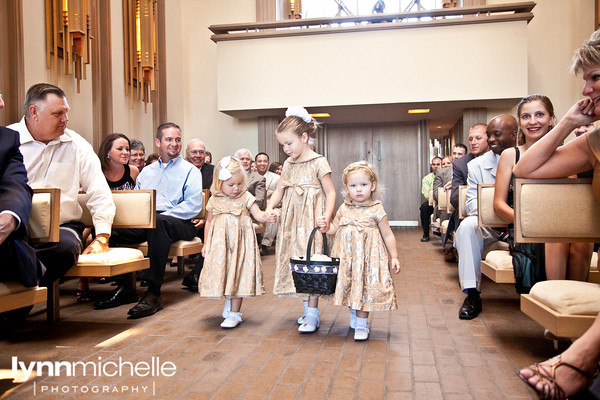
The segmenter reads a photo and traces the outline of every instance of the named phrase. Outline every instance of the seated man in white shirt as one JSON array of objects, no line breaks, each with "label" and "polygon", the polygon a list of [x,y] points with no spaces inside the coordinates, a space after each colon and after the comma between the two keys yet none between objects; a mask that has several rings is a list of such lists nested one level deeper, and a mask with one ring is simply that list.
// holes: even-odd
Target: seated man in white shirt
[{"label": "seated man in white shirt", "polygon": [[108,241],[115,212],[115,208],[110,190],[101,169],[100,162],[91,145],[77,133],[67,128],[69,106],[62,89],[50,84],[42,83],[32,86],[27,92],[24,107],[24,116],[20,122],[10,125],[9,128],[19,132],[21,147],[29,185],[33,188],[55,187],[61,189],[60,204],[60,237],[58,243],[44,243],[34,244],[38,259],[47,267],[39,285],[48,286],[54,281],[61,278],[76,262],[83,247],[82,236],[84,225],[80,221],[83,212],[76,198],[81,189],[89,195],[87,203],[95,229],[96,237],[83,253],[108,251]]}]

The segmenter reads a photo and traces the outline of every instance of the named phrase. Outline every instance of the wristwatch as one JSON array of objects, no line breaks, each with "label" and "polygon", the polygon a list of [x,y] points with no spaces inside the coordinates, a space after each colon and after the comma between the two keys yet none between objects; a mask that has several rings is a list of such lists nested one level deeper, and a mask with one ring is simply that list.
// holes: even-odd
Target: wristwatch
[{"label": "wristwatch", "polygon": [[104,245],[108,245],[108,238],[107,238],[104,236],[97,236],[95,239],[95,240]]}]

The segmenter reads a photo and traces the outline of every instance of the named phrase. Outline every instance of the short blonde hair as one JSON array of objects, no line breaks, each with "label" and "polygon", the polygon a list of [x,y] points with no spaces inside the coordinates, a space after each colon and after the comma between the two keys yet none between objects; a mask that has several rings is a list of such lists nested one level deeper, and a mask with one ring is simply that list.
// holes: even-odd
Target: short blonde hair
[{"label": "short blonde hair", "polygon": [[600,66],[600,29],[598,29],[586,40],[580,48],[575,51],[572,62],[571,68],[571,72],[578,73],[584,69],[596,66]]},{"label": "short blonde hair", "polygon": [[[380,182],[376,171],[374,167],[370,164],[365,161],[357,161],[359,162],[354,162],[349,165],[344,169],[342,178],[344,186],[347,186],[348,175],[353,172],[361,171],[367,174],[370,178],[371,182],[375,187],[370,196],[372,200],[382,200],[382,194],[384,190],[383,186]],[[342,192],[345,198],[348,198],[348,194],[345,189]]]},{"label": "short blonde hair", "polygon": [[[242,192],[247,189],[247,183],[246,174],[240,162],[237,158],[233,157],[229,157],[230,161],[225,168],[230,171],[231,175],[241,174],[243,177],[243,188]],[[222,162],[226,157],[218,161],[214,169],[213,181],[210,190],[212,195],[221,194],[221,191],[223,180],[219,179],[220,172],[224,167],[221,166]]]}]

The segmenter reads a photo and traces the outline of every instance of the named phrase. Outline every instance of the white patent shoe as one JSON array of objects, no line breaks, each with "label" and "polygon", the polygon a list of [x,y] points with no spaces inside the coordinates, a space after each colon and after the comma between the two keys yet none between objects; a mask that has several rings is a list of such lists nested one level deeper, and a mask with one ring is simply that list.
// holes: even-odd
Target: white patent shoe
[{"label": "white patent shoe", "polygon": [[357,327],[355,328],[354,339],[356,341],[364,341],[368,340],[370,331],[368,326],[366,327]]},{"label": "white patent shoe", "polygon": [[300,325],[304,324],[306,318],[306,314],[304,312],[303,315],[297,319],[297,323]]},{"label": "white patent shoe", "polygon": [[242,322],[241,313],[237,312],[230,312],[228,316],[225,319],[220,325],[222,328],[229,329],[234,328]]},{"label": "white patent shoe", "polygon": [[310,314],[305,316],[304,321],[298,328],[298,331],[302,333],[312,333],[316,331],[319,327],[320,323],[320,319],[318,315],[312,315]]}]

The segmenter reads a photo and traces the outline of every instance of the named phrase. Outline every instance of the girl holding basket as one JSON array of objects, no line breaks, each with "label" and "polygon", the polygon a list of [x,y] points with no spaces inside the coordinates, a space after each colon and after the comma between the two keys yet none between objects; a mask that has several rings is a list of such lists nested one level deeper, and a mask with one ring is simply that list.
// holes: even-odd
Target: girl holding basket
[{"label": "girl holding basket", "polygon": [[[278,228],[276,247],[276,267],[274,289],[274,294],[282,296],[293,296],[297,295],[290,267],[290,258],[305,255],[309,236],[314,226],[319,225],[322,232],[326,232],[332,219],[335,205],[335,191],[331,176],[331,169],[326,159],[312,150],[312,145],[316,135],[317,123],[303,107],[291,107],[286,112],[286,118],[279,124],[276,134],[278,142],[283,146],[283,150],[289,157],[284,164],[279,182],[267,206],[266,212],[271,223],[277,223],[277,213],[272,209],[282,202],[280,221]],[[298,320],[299,326],[298,331],[304,333],[313,333],[320,325],[317,295],[301,295],[304,299],[304,313]],[[322,246],[322,239],[317,237],[316,249]]]}]

